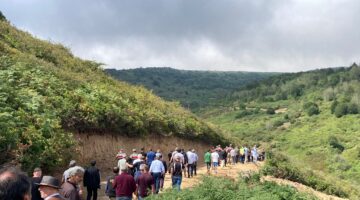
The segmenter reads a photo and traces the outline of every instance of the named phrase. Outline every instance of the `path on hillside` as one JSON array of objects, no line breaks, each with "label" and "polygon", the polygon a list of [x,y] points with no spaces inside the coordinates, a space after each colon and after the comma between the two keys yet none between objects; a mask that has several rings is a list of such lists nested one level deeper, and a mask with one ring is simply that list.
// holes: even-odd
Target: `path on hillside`
[{"label": "path on hillside", "polygon": [[[181,187],[182,189],[189,188],[193,187],[200,183],[202,175],[203,176],[212,176],[227,177],[233,179],[239,178],[239,173],[243,173],[248,174],[258,172],[260,168],[264,163],[259,161],[258,166],[252,163],[231,165],[226,165],[228,166],[223,168],[219,167],[218,169],[218,173],[214,175],[213,171],[210,175],[207,174],[206,166],[199,167],[197,171],[197,176],[190,178],[183,177]],[[262,181],[269,181],[274,182],[280,185],[287,185],[295,188],[300,192],[312,194],[321,200],[346,200],[346,199],[322,193],[302,184],[283,179],[276,178],[268,176],[261,177]],[[171,188],[171,178],[170,174],[166,174],[165,178],[164,187],[166,189]],[[103,196],[106,182],[102,182],[102,191],[99,191],[99,200],[108,200],[108,198]]]}]

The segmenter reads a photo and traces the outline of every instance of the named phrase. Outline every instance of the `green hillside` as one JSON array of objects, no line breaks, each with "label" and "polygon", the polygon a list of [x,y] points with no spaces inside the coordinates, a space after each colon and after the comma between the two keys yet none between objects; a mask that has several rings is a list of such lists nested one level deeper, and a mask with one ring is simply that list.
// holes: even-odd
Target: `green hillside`
[{"label": "green hillside", "polygon": [[100,68],[100,64],[92,61],[82,60],[73,56],[69,49],[59,44],[55,44],[37,39],[31,35],[15,28],[3,17],[0,21],[0,152],[0,165],[11,160],[20,163],[25,170],[31,169],[35,166],[41,166],[47,170],[64,163],[71,151],[76,150],[71,132],[103,133],[142,137],[150,134],[173,135],[184,138],[195,139],[210,142],[222,143],[225,139],[217,134],[218,131],[189,112],[176,103],[167,102],[156,96],[146,89],[139,86],[134,86],[112,79]]},{"label": "green hillside", "polygon": [[109,69],[105,71],[115,78],[134,84],[141,85],[149,89],[162,98],[173,101],[178,101],[185,107],[195,111],[208,106],[217,106],[221,104],[219,99],[223,100],[228,95],[237,90],[241,87],[247,84],[256,82],[267,78],[276,74],[276,73],[244,72],[227,72],[205,71],[194,71],[180,70],[169,68],[139,68],[135,69],[123,70]]},{"label": "green hillside", "polygon": [[242,142],[250,145],[259,144],[271,152],[264,173],[301,182],[311,186],[318,190],[357,200],[360,195],[360,114],[360,69],[356,63],[350,67],[346,67],[317,70],[306,72],[279,75],[259,83],[248,86],[234,93],[231,98],[233,102],[222,109],[211,109],[201,115],[226,130],[234,136],[238,137]]}]

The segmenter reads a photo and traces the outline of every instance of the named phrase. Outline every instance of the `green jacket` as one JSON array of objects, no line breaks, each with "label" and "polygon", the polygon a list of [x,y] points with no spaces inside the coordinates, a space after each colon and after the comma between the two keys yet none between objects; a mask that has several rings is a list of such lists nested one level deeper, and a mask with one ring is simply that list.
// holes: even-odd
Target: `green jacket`
[{"label": "green jacket", "polygon": [[210,152],[206,152],[204,156],[204,162],[209,162],[210,164],[211,160],[211,153]]}]

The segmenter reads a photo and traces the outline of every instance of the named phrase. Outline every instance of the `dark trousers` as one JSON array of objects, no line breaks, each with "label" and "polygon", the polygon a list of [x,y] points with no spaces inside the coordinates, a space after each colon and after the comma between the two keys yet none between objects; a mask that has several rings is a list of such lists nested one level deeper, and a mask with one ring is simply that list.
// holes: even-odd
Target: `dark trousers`
[{"label": "dark trousers", "polygon": [[193,169],[195,177],[197,174],[197,163],[196,161],[193,165]]},{"label": "dark trousers", "polygon": [[155,187],[156,195],[159,191],[160,187],[160,182],[161,174],[160,172],[158,173],[152,173],[153,178],[154,178]]},{"label": "dark trousers", "polygon": [[189,164],[187,165],[188,173],[188,177],[192,176],[191,177],[194,175],[193,174],[193,164]]},{"label": "dark trousers", "polygon": [[97,200],[97,188],[94,189],[94,188],[87,187],[87,200],[91,200],[92,195],[93,196],[93,200]]}]

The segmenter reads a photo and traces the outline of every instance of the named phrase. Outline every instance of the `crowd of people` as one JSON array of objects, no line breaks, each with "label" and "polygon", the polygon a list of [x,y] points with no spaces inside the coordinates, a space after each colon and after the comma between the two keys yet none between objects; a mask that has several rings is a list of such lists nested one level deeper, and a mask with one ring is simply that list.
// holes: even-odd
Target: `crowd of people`
[{"label": "crowd of people", "polygon": [[[140,200],[145,198],[151,194],[156,195],[163,189],[165,177],[167,173],[171,176],[172,186],[175,190],[180,190],[183,177],[191,178],[197,175],[197,167],[199,159],[197,152],[192,148],[187,150],[176,147],[174,150],[170,150],[167,154],[167,159],[161,150],[154,151],[150,148],[146,153],[144,148],[141,148],[139,153],[136,149],[132,149],[132,153],[129,155],[121,148],[115,157],[117,162],[114,162],[113,175],[106,177],[105,195],[110,199],[125,200],[133,199],[133,196]],[[61,181],[52,176],[43,176],[41,168],[34,168],[32,180],[29,180],[25,174],[14,167],[6,168],[2,168],[0,172],[0,199],[25,200],[59,200],[63,199],[74,200],[80,200],[85,187],[87,191],[87,200],[96,199],[100,188],[100,172],[96,165],[96,160],[90,161],[90,166],[85,169],[77,164],[75,160],[69,162],[69,168],[64,171]],[[233,147],[231,144],[223,148],[219,145],[211,148],[204,154],[204,161],[207,167],[207,172],[217,174],[217,167],[224,167],[229,164],[247,163],[252,162],[256,164],[257,161],[264,159],[264,153],[259,154],[256,146],[250,149],[246,147]]]}]

